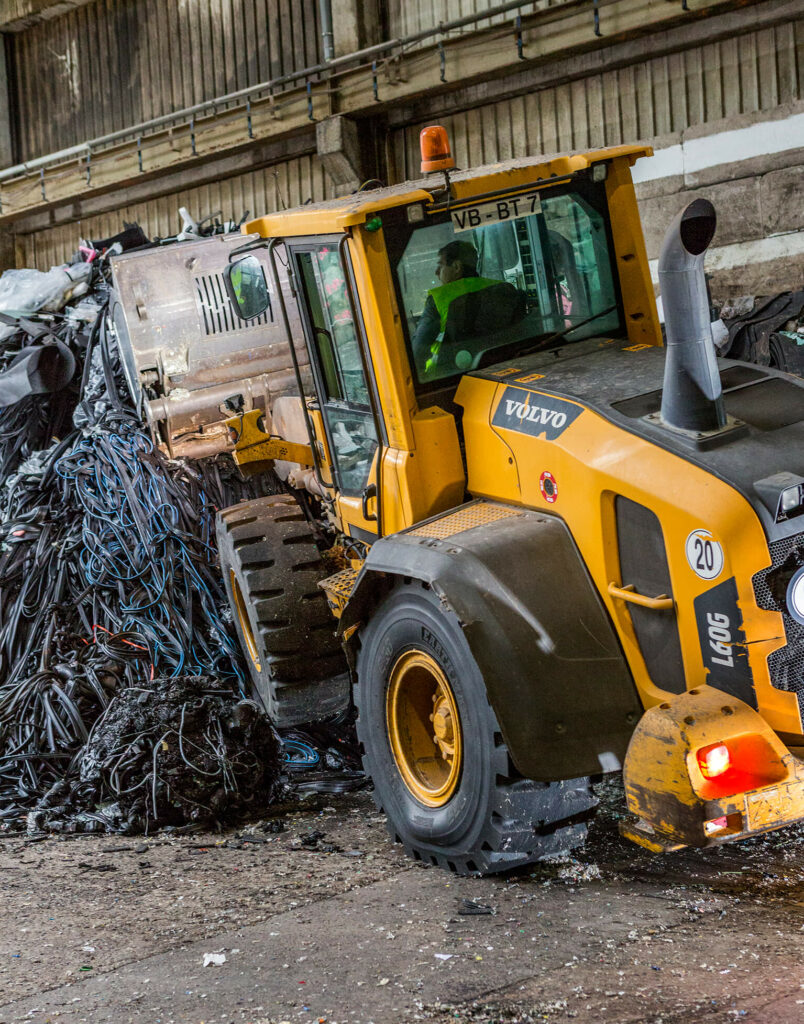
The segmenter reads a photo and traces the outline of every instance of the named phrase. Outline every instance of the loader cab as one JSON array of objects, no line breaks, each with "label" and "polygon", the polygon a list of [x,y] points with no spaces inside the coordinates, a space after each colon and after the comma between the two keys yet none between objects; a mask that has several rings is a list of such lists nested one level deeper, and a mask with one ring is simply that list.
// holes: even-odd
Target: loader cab
[{"label": "loader cab", "polygon": [[[625,334],[621,296],[617,275],[604,177],[586,173],[558,186],[517,191],[503,198],[477,198],[438,209],[414,206],[391,212],[383,224],[407,349],[420,398],[453,387],[464,372],[544,348],[564,346],[591,336],[617,337]],[[443,283],[433,275],[444,255],[456,250],[477,256],[458,282]],[[450,292],[475,284],[475,289],[450,296]],[[432,315],[441,307],[440,323]]]},{"label": "loader cab", "polygon": [[[264,286],[297,351],[301,346],[308,356],[314,388],[299,386],[315,468],[314,489],[328,502],[337,530],[367,544],[461,503],[466,497],[466,470],[456,393],[462,376],[535,350],[568,347],[585,339],[627,337],[632,344],[661,344],[661,339],[629,167],[645,148],[621,147],[584,155],[524,160],[452,175],[446,182],[438,170],[423,182],[402,184],[262,217],[245,225],[244,232],[262,235],[274,268]],[[447,303],[435,271],[444,249],[454,243],[476,255],[475,281],[450,289]],[[436,311],[435,333],[422,325]]]}]

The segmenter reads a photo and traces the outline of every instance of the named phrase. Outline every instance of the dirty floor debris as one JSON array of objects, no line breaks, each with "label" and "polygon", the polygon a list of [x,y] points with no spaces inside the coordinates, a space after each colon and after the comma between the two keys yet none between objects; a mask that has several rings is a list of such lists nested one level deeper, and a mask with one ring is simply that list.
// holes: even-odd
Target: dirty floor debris
[{"label": "dirty floor debris", "polygon": [[[80,836],[31,842],[13,835],[0,842],[0,1023],[193,1024],[214,1022],[368,1024],[568,1021],[667,1024],[749,1021],[753,1024],[798,1024],[804,1017],[804,826],[719,849],[655,857],[623,841],[617,834],[618,786],[612,779],[600,788],[604,805],[578,858],[489,879],[459,878],[409,862],[391,841],[366,792],[311,798],[309,809],[289,809],[235,832],[152,837]],[[465,912],[473,905],[492,912]]]}]

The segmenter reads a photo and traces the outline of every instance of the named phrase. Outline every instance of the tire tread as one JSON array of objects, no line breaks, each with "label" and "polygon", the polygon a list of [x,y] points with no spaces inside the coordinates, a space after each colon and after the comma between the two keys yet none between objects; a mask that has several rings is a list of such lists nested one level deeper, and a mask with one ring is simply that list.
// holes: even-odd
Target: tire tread
[{"label": "tire tread", "polygon": [[[562,854],[581,845],[586,837],[586,819],[597,805],[587,778],[548,783],[525,779],[515,772],[492,708],[486,703],[487,716],[486,729],[490,750],[493,785],[488,814],[469,851],[416,841],[404,835],[399,823],[388,818],[387,825],[390,835],[414,858],[460,875],[492,873],[519,867],[546,857]],[[362,752],[363,767],[368,776],[375,779],[374,802],[379,811],[387,814],[376,784],[376,773],[381,769],[372,762],[371,750],[376,738],[368,735],[369,725],[362,712],[365,701],[365,690],[372,682],[362,678],[360,652],[354,698],[358,710],[357,733]],[[411,584],[401,583],[385,601],[392,600],[394,593],[409,591]]]},{"label": "tire tread", "polygon": [[[318,582],[328,574],[320,555],[313,532],[294,497],[278,493],[221,510],[216,519],[222,573],[230,602],[234,608],[230,572],[234,573],[251,614],[251,623],[261,662],[258,672],[249,655],[245,656],[255,690],[274,722],[281,727],[300,724],[343,710],[349,699],[348,673],[344,654],[335,634],[335,623]],[[245,651],[241,625],[235,614],[235,627]]]}]

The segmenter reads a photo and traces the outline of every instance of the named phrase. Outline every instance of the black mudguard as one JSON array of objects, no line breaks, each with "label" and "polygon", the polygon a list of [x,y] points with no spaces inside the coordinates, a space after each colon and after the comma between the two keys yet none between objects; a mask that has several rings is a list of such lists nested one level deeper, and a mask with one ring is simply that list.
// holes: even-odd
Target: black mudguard
[{"label": "black mudguard", "polygon": [[[374,543],[340,621],[340,634],[355,639],[351,627],[369,619],[373,606],[397,576],[415,578],[430,585],[448,610],[455,612],[485,680],[488,694],[513,761],[522,776],[549,782],[620,768],[631,735],[642,710],[634,683],[610,620],[565,523],[556,516],[480,500]],[[495,509],[504,515],[493,519]]]}]

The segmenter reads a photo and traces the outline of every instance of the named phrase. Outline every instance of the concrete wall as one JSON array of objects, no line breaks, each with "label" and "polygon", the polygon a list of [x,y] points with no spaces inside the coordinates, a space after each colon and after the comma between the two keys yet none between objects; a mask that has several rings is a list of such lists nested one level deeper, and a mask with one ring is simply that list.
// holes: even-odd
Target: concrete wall
[{"label": "concrete wall", "polygon": [[724,298],[742,294],[763,294],[804,287],[804,103],[799,101],[774,108],[770,119],[764,114],[739,115],[655,140],[656,156],[635,166],[634,171],[649,257],[657,258],[665,226],[678,210],[697,197],[710,199],[718,212],[718,229],[706,263],[714,296]]}]

